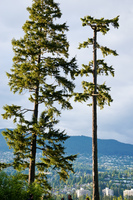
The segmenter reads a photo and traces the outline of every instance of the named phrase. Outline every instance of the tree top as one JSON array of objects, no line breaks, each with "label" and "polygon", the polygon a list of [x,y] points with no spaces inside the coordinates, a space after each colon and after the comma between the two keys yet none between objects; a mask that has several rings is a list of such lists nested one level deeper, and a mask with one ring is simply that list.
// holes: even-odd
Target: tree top
[{"label": "tree top", "polygon": [[119,26],[119,22],[118,24],[119,18],[119,14],[118,16],[112,19],[105,19],[103,18],[99,19],[95,19],[95,18],[90,16],[86,16],[83,18],[81,18],[82,22],[82,26],[87,26],[87,25],[89,26],[94,30],[98,32],[102,32],[102,34],[105,34],[111,29],[109,28],[110,24],[115,28],[118,28]]}]

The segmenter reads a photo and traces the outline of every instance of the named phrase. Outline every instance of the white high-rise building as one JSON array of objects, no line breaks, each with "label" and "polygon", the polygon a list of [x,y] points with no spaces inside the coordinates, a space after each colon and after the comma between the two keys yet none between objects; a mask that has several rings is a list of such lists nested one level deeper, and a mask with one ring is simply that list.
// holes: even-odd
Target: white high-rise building
[{"label": "white high-rise building", "polygon": [[129,196],[133,196],[133,189],[129,190],[124,190],[123,193],[123,197]]},{"label": "white high-rise building", "polygon": [[106,188],[102,190],[103,195],[106,196],[114,196],[114,191],[113,190],[106,187]]},{"label": "white high-rise building", "polygon": [[88,190],[84,190],[83,188],[80,188],[80,190],[76,190],[77,197],[79,198],[81,196],[86,195],[90,196],[91,194],[92,193]]}]

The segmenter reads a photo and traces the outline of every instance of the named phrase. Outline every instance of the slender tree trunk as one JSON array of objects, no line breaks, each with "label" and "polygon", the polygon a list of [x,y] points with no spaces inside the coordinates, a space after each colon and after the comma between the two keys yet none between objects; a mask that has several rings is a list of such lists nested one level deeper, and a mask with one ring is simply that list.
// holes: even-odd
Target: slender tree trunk
[{"label": "slender tree trunk", "polygon": [[99,196],[98,179],[98,166],[97,149],[97,62],[96,64],[97,56],[96,47],[97,35],[96,26],[94,29],[93,47],[93,77],[94,91],[92,103],[92,161],[93,165],[92,169],[93,185],[93,200],[99,200]]},{"label": "slender tree trunk", "polygon": [[[31,148],[31,155],[29,169],[29,184],[33,183],[35,178],[35,170],[36,154],[36,137],[37,137],[35,132],[33,133],[32,133]],[[34,106],[34,114],[33,119],[35,124],[37,122],[38,114],[38,102],[35,101]],[[36,89],[36,96],[38,96],[38,86]]]},{"label": "slender tree trunk", "polygon": [[[31,155],[29,169],[29,184],[33,183],[35,179],[35,172],[36,156],[36,141],[37,137],[36,132],[34,132],[32,133],[31,148]],[[35,99],[34,106],[33,121],[36,125],[37,124],[38,118],[38,108],[39,104],[38,103],[39,87],[39,81],[37,81],[35,92]],[[38,63],[40,63],[40,54],[38,57]]]}]

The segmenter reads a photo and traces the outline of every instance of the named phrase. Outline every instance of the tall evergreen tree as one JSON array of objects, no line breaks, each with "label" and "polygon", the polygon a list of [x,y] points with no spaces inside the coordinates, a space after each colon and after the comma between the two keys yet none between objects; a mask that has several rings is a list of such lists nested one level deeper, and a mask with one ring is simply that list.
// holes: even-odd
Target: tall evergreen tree
[{"label": "tall evergreen tree", "polygon": [[[13,168],[20,170],[25,170],[29,167],[29,184],[34,182],[38,177],[38,181],[48,187],[47,176],[48,169],[51,168],[55,169],[59,173],[61,178],[66,179],[68,175],[69,171],[73,171],[72,162],[76,157],[75,155],[66,156],[63,144],[68,137],[64,132],[54,128],[54,127],[59,121],[55,118],[61,114],[60,109],[73,109],[69,101],[70,96],[75,86],[73,82],[74,78],[74,74],[77,69],[76,61],[73,57],[70,61],[68,52],[69,46],[66,36],[64,32],[69,30],[65,23],[59,24],[56,20],[60,19],[62,14],[59,8],[59,5],[52,0],[33,0],[32,7],[28,7],[27,9],[30,13],[29,18],[23,26],[24,33],[24,37],[18,40],[14,39],[12,41],[13,49],[15,54],[13,58],[13,65],[10,73],[6,73],[9,79],[9,86],[13,92],[21,94],[25,91],[28,91],[29,96],[28,100],[33,105],[33,109],[28,108],[24,108],[21,106],[13,105],[9,106],[9,105],[4,106],[5,113],[3,114],[3,118],[6,119],[12,118],[14,123],[16,124],[16,128],[12,130],[7,129],[3,134],[9,146],[14,149],[14,155]],[[36,156],[37,149],[42,150],[42,157],[40,158],[40,162],[37,163]],[[31,119],[26,117],[27,112],[31,112]],[[39,109],[40,104],[44,105]],[[37,168],[38,174],[36,173],[36,166]]]},{"label": "tall evergreen tree", "polygon": [[76,74],[81,76],[85,75],[88,76],[92,73],[93,81],[91,82],[83,81],[82,84],[84,92],[76,94],[75,100],[78,101],[87,101],[91,96],[92,98],[92,104],[88,104],[92,106],[92,159],[93,165],[92,163],[93,169],[92,168],[93,182],[93,200],[99,200],[98,178],[98,171],[97,150],[97,103],[101,110],[104,106],[106,104],[110,105],[110,101],[111,103],[113,101],[109,93],[110,92],[110,88],[106,86],[106,84],[105,83],[101,84],[97,84],[97,75],[103,75],[103,74],[107,75],[112,74],[110,75],[114,76],[114,69],[112,66],[108,66],[104,59],[97,59],[97,49],[100,49],[103,55],[103,57],[107,56],[111,54],[115,56],[119,55],[115,52],[117,51],[112,50],[107,47],[102,46],[97,43],[97,33],[100,32],[104,35],[110,30],[110,24],[115,28],[119,28],[118,19],[119,21],[119,16],[111,20],[102,18],[100,19],[96,19],[90,16],[85,16],[87,17],[82,18],[82,26],[90,26],[93,31],[93,38],[88,38],[88,40],[84,42],[79,45],[79,49],[89,47],[89,45],[93,45],[93,60],[87,65],[81,65],[84,67]]}]

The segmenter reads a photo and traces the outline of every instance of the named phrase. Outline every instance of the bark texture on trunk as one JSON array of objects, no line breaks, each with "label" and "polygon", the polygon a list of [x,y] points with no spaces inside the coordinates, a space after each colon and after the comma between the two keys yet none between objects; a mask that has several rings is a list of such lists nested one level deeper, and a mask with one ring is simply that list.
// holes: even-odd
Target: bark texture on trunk
[{"label": "bark texture on trunk", "polygon": [[99,200],[99,195],[98,178],[98,166],[97,149],[97,64],[96,62],[97,58],[96,43],[97,39],[97,35],[96,26],[94,29],[93,46],[93,78],[94,90],[94,94],[92,100],[92,166],[93,164],[92,169],[93,185],[93,200]]},{"label": "bark texture on trunk", "polygon": [[32,133],[33,139],[31,143],[31,155],[29,169],[29,184],[32,184],[34,182],[35,176],[35,166],[36,152],[36,136],[37,135],[33,134]]},{"label": "bark texture on trunk", "polygon": [[[31,155],[29,169],[29,184],[32,184],[34,182],[35,178],[35,174],[36,158],[36,143],[37,137],[36,132],[34,132],[32,133],[31,148]],[[38,110],[39,102],[38,104],[39,88],[39,81],[38,79],[36,83],[35,96],[34,106],[33,119],[33,123],[37,124],[38,118]],[[38,57],[38,65],[40,62],[40,54]],[[38,78],[39,76],[39,71],[38,73]]]},{"label": "bark texture on trunk", "polygon": [[[29,184],[33,183],[35,179],[35,170],[36,154],[36,137],[37,139],[36,133],[32,133],[31,148],[31,155],[29,169]],[[34,104],[34,112],[33,117],[34,123],[37,123],[38,115],[38,99],[37,101],[38,97],[38,86],[37,86],[36,90],[35,94],[36,92],[36,100]]]}]

